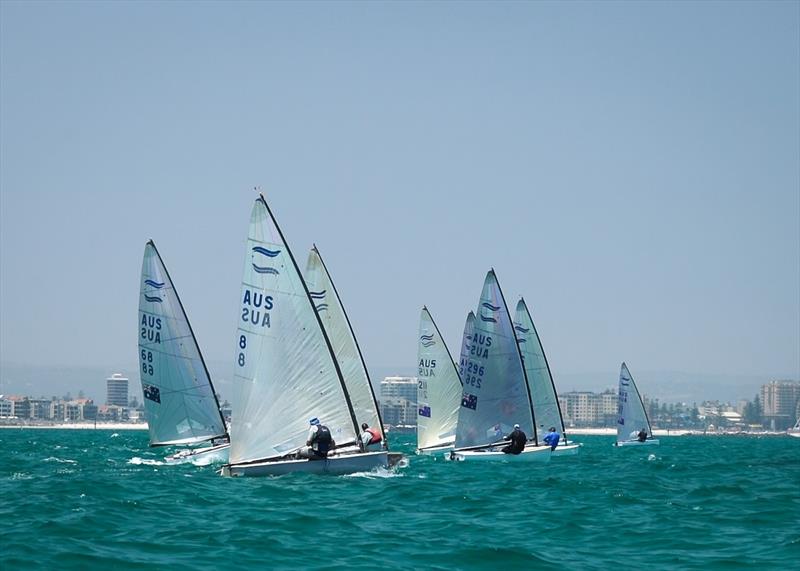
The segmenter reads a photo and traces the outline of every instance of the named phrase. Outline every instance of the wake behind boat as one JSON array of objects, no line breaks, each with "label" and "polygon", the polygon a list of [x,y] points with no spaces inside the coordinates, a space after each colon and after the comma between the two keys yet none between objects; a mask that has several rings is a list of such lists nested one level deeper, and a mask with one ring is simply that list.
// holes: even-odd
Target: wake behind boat
[{"label": "wake behind boat", "polygon": [[653,438],[652,429],[639,391],[624,361],[621,366],[619,381],[618,402],[617,439],[615,446],[638,446],[657,445],[661,442],[657,439]]},{"label": "wake behind boat", "polygon": [[142,262],[139,308],[139,341],[140,373],[151,446],[194,445],[206,442],[213,443],[210,447],[188,448],[166,458],[166,462],[204,460],[226,461],[229,444],[226,426],[212,382],[184,308],[164,263],[154,243],[151,239],[146,245]]},{"label": "wake behind boat", "polygon": [[[314,300],[291,251],[262,194],[255,202],[251,211],[241,295],[235,371],[234,377],[237,387],[236,412],[232,423],[230,463],[224,466],[221,473],[228,476],[263,476],[299,472],[344,474],[389,466],[388,451],[369,452],[363,448],[353,399]],[[309,418],[311,426],[324,425],[331,437],[333,454],[310,454],[306,449],[309,432]],[[321,459],[296,458],[297,452],[303,452]]]},{"label": "wake behind boat", "polygon": [[[550,447],[539,445],[530,392],[520,351],[509,312],[494,271],[490,270],[486,276],[474,322],[466,366],[462,376],[463,391],[456,433],[455,449],[450,454],[451,459],[459,461],[511,461],[515,462],[550,461]],[[518,453],[504,453],[501,448],[505,437],[516,425],[531,439]]]}]

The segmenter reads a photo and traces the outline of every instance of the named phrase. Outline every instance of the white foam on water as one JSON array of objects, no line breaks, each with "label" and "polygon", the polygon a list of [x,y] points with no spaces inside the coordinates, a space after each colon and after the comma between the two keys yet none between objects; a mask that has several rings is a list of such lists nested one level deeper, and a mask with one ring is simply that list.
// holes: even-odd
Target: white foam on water
[{"label": "white foam on water", "polygon": [[655,454],[649,454],[648,459],[648,461],[655,461],[657,459]]},{"label": "white foam on water", "polygon": [[158,460],[150,459],[145,459],[138,457],[132,457],[128,462],[129,464],[140,465],[145,465],[158,466],[163,465],[166,463]]},{"label": "white foam on water", "polygon": [[119,437],[119,434],[115,432],[110,435],[110,438],[114,438]]},{"label": "white foam on water", "polygon": [[64,463],[77,464],[77,461],[68,459],[62,459],[55,457],[50,457],[46,458],[42,461],[45,462],[53,462]]},{"label": "white foam on water", "polygon": [[376,468],[375,470],[369,471],[357,472],[343,475],[344,478],[356,478],[379,479],[386,478],[403,477],[403,475],[393,470],[382,468]]}]

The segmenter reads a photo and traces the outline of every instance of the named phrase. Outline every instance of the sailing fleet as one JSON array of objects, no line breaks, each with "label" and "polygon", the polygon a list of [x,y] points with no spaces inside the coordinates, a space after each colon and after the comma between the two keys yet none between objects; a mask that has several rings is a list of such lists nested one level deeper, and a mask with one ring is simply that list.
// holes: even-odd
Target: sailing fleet
[{"label": "sailing fleet", "polygon": [[[334,282],[317,246],[312,247],[303,273],[263,194],[258,196],[251,209],[239,302],[234,378],[236,411],[227,426],[197,340],[173,282],[152,239],[146,243],[141,272],[138,316],[140,373],[151,446],[182,446],[167,461],[205,460],[225,463],[219,473],[225,476],[269,476],[297,472],[345,474],[389,467],[402,461],[403,455],[389,450],[380,411],[358,341]],[[427,306],[421,309],[418,336],[418,412],[417,453],[463,462],[548,462],[552,456],[576,456],[581,445],[568,439],[549,364],[526,301],[520,298],[512,316],[494,269],[487,272],[476,308],[467,314],[457,363],[453,358]],[[623,362],[619,382],[618,446],[656,445],[651,428],[632,376]],[[508,436],[513,432],[526,438],[510,453]],[[324,434],[325,446],[308,449],[317,434]],[[548,431],[561,435],[555,443]]]}]

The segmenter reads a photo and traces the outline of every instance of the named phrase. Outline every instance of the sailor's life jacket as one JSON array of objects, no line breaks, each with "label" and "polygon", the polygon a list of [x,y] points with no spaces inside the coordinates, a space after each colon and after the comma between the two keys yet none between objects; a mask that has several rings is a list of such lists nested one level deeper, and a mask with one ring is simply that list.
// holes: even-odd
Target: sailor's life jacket
[{"label": "sailor's life jacket", "polygon": [[312,439],[312,448],[323,454],[327,454],[330,450],[332,441],[333,441],[331,433],[327,426],[319,424],[317,430]]},{"label": "sailor's life jacket", "polygon": [[379,430],[374,428],[367,428],[366,431],[371,435],[371,439],[369,444],[375,444],[381,442],[382,438],[381,434]]}]

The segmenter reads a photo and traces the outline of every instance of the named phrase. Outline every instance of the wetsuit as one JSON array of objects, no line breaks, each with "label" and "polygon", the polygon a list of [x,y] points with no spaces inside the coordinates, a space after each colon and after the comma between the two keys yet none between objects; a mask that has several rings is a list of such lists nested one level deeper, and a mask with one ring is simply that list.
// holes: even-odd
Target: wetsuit
[{"label": "wetsuit", "polygon": [[510,444],[501,449],[502,453],[519,455],[523,450],[527,441],[527,437],[521,429],[515,429],[508,435],[507,439],[511,440]]}]

